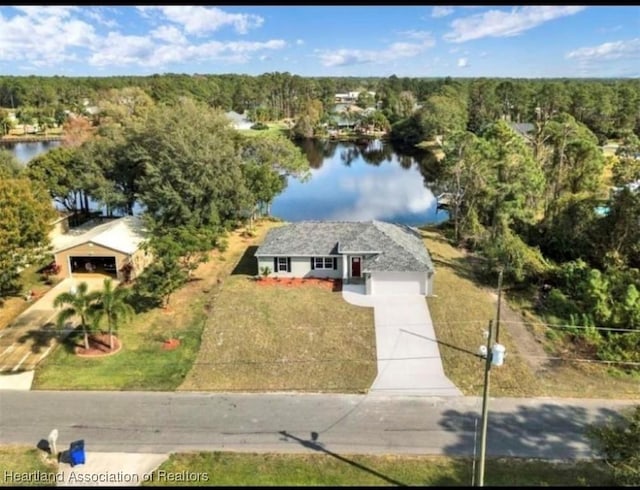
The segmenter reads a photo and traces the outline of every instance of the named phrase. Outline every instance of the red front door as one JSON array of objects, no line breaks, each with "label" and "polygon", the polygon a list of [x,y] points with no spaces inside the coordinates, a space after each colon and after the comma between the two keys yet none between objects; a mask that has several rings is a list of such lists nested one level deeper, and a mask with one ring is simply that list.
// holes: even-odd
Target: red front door
[{"label": "red front door", "polygon": [[359,257],[352,257],[351,260],[351,276],[354,277],[360,277],[361,275],[361,258]]}]

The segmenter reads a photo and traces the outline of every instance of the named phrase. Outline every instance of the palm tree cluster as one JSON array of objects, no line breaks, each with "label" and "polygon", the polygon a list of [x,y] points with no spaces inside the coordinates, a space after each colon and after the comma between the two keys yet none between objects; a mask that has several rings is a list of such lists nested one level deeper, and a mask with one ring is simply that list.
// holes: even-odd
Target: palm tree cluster
[{"label": "palm tree cluster", "polygon": [[130,293],[129,289],[113,287],[113,281],[109,278],[105,278],[103,285],[103,290],[88,292],[88,286],[87,282],[82,282],[72,291],[59,294],[54,301],[55,308],[66,306],[59,313],[57,317],[57,327],[61,329],[68,320],[76,316],[80,318],[80,324],[84,337],[84,348],[89,350],[89,333],[98,329],[105,320],[109,337],[109,348],[113,351],[113,334],[118,328],[122,321],[130,317],[134,312],[133,308],[126,301]]}]

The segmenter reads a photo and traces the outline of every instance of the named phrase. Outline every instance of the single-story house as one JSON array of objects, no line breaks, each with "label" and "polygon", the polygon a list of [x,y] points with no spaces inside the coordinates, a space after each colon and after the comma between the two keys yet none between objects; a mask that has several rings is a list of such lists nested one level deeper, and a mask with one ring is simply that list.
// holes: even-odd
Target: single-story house
[{"label": "single-story house", "polygon": [[351,221],[304,221],[290,224],[270,230],[255,254],[258,264],[258,272],[262,274],[266,266],[270,271],[270,275],[277,277],[304,277],[337,278],[347,282],[364,282],[366,294],[411,294],[432,295],[434,271],[433,263],[418,231],[408,226],[374,220],[369,222]]},{"label": "single-story house", "polygon": [[225,113],[226,117],[230,120],[234,128],[238,130],[245,130],[250,129],[253,124],[248,118],[246,113],[240,114],[234,111],[230,111]]},{"label": "single-story house", "polygon": [[52,241],[53,251],[56,263],[60,268],[60,275],[64,277],[76,277],[81,274],[92,273],[99,273],[111,276],[121,281],[126,281],[137,277],[152,260],[151,254],[141,248],[147,234],[140,217],[131,216],[104,221],[92,220],[63,234],[54,237]]}]

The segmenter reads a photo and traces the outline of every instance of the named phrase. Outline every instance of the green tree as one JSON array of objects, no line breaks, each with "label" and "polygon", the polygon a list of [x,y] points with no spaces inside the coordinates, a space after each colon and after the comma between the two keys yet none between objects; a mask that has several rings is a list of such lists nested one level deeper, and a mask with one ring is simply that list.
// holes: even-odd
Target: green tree
[{"label": "green tree", "polygon": [[13,154],[7,150],[0,149],[0,179],[18,178],[23,169],[23,167]]},{"label": "green tree", "polygon": [[26,175],[31,179],[42,183],[48,190],[53,199],[64,206],[69,211],[74,212],[84,207],[82,198],[85,191],[83,187],[83,180],[86,175],[86,170],[78,157],[78,150],[74,148],[58,147],[37,156],[28,163],[26,169]]},{"label": "green tree", "polygon": [[4,136],[4,135],[8,134],[13,127],[13,122],[9,115],[9,111],[0,108],[0,136]]},{"label": "green tree", "polygon": [[640,406],[636,406],[624,414],[620,420],[610,421],[604,424],[591,425],[588,432],[593,446],[603,456],[606,463],[612,470],[616,484],[626,486],[640,486]]},{"label": "green tree", "polygon": [[279,135],[275,136],[271,135],[244,137],[240,135],[237,142],[242,163],[242,169],[247,187],[253,197],[252,204],[260,206],[265,213],[270,214],[270,205],[274,198],[286,188],[288,178],[293,177],[305,182],[310,176],[309,162],[298,147],[287,139]]},{"label": "green tree", "polygon": [[81,282],[74,291],[60,293],[54,300],[53,304],[55,308],[64,307],[57,315],[56,324],[58,329],[63,329],[68,320],[76,316],[80,317],[80,324],[84,338],[84,345],[85,349],[89,350],[89,332],[96,327],[96,319],[97,303],[99,299],[100,292],[96,291],[89,293],[87,282]]},{"label": "green tree", "polygon": [[37,260],[49,244],[48,236],[55,213],[45,190],[41,185],[24,178],[1,178],[0,183],[0,247],[0,300],[10,294],[16,294],[20,288],[19,269]]},{"label": "green tree", "polygon": [[158,106],[151,111],[144,126],[134,129],[127,139],[127,144],[134,148],[139,161],[144,162],[144,179],[140,180],[139,197],[153,221],[162,228],[189,225],[197,228],[223,226],[233,223],[247,206],[249,195],[242,175],[239,156],[235,146],[235,132],[223,113],[191,100],[185,100],[177,106]]},{"label": "green tree", "polygon": [[113,332],[117,331],[122,321],[130,317],[134,314],[134,310],[127,301],[130,295],[130,290],[126,288],[113,288],[113,282],[110,278],[106,278],[103,283],[103,289],[96,294],[97,299],[93,313],[97,324],[105,317],[108,329],[109,341],[109,348],[113,351]]}]

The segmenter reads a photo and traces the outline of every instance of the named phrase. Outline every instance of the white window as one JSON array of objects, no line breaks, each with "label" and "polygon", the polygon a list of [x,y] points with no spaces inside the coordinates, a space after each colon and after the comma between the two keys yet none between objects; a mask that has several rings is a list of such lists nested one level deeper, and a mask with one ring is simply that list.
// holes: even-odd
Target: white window
[{"label": "white window", "polygon": [[333,269],[334,259],[331,257],[316,257],[314,260],[314,268],[317,269]]},{"label": "white window", "polygon": [[278,260],[278,271],[285,272],[287,272],[287,257],[279,257]]}]

